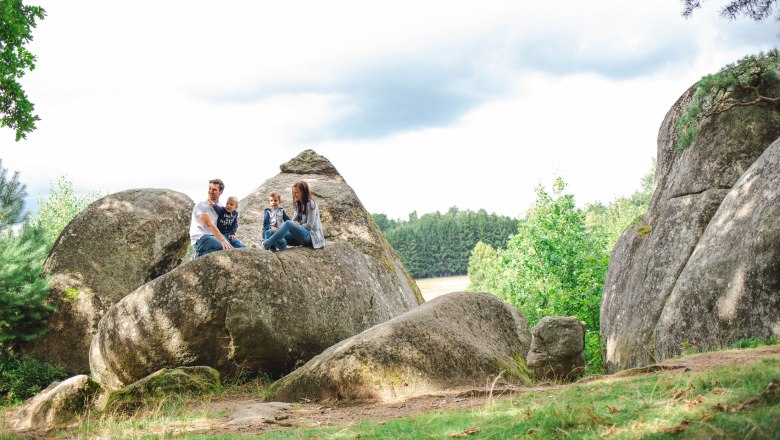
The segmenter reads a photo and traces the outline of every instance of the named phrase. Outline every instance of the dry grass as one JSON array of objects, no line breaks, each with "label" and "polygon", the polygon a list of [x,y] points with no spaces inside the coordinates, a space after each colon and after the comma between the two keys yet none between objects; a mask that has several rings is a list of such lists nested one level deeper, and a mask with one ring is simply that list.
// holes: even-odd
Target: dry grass
[{"label": "dry grass", "polygon": [[457,276],[433,278],[417,279],[415,281],[422,293],[425,300],[428,301],[444,294],[453,292],[464,291],[469,283],[469,277],[465,275],[463,276]]}]

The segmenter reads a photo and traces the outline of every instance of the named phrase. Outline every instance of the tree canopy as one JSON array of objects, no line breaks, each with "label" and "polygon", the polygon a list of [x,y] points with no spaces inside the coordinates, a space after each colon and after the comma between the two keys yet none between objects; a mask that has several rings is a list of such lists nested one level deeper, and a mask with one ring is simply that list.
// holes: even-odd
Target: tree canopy
[{"label": "tree canopy", "polygon": [[[736,19],[739,15],[743,15],[755,21],[762,21],[772,15],[773,10],[778,0],[731,0],[726,5],[721,8],[721,16],[732,20]],[[701,0],[682,0],[684,5],[683,16],[688,18],[692,15],[694,10],[701,7]],[[776,18],[780,21],[780,13]]]},{"label": "tree canopy", "polygon": [[45,16],[45,10],[37,6],[24,6],[21,0],[1,0],[0,6],[0,126],[13,128],[16,133],[15,140],[26,139],[26,135],[36,129],[36,121],[41,119],[33,113],[34,106],[28,99],[19,81],[24,76],[26,72],[34,70],[36,58],[25,46],[32,40],[32,29],[36,27],[37,20],[42,20]]},{"label": "tree canopy", "polygon": [[418,278],[466,274],[468,269],[469,255],[476,244],[481,241],[494,247],[503,246],[510,235],[515,234],[517,221],[509,217],[488,214],[483,208],[476,212],[468,210],[462,211],[453,206],[444,214],[437,212],[423,215],[418,218],[417,212],[412,212],[407,221],[388,219],[385,214],[373,214],[374,219],[413,277]]}]

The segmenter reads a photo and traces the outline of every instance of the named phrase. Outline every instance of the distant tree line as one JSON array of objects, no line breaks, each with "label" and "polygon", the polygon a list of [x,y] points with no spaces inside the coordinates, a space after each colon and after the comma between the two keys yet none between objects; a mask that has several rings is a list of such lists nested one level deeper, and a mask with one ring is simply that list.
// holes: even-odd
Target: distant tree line
[{"label": "distant tree line", "polygon": [[423,278],[440,276],[463,275],[467,274],[469,257],[474,246],[480,241],[496,248],[504,246],[508,238],[517,232],[517,220],[507,216],[500,216],[493,213],[489,214],[482,208],[478,211],[462,210],[452,206],[445,214],[438,212],[418,216],[416,212],[412,212],[406,221],[391,219],[384,214],[373,214],[374,220],[398,254],[414,278]]}]

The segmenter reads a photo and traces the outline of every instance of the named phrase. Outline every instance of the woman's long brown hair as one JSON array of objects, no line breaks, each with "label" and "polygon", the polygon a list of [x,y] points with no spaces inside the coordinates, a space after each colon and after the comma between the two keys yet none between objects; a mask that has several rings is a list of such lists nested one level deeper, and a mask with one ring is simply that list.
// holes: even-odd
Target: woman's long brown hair
[{"label": "woman's long brown hair", "polygon": [[295,208],[299,214],[305,214],[309,201],[312,200],[308,183],[302,180],[295,183],[292,187],[296,188],[300,191],[301,195],[301,201],[296,201],[293,194],[293,199],[295,204]]}]

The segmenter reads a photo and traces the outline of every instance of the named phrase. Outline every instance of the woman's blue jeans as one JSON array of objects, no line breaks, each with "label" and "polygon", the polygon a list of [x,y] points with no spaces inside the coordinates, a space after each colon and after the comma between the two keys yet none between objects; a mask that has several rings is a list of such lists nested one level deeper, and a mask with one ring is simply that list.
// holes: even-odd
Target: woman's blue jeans
[{"label": "woman's blue jeans", "polygon": [[287,220],[274,233],[263,242],[263,246],[267,249],[275,246],[280,250],[285,249],[278,247],[284,239],[288,244],[293,245],[312,246],[310,233],[300,225],[291,220]]}]

